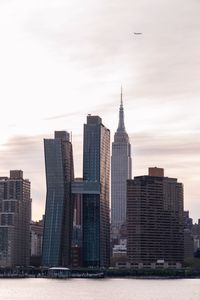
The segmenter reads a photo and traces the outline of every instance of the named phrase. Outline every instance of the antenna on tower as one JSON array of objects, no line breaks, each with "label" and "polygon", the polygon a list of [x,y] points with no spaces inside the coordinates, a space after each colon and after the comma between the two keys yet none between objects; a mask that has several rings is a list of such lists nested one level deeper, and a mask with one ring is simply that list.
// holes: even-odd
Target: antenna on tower
[{"label": "antenna on tower", "polygon": [[121,87],[121,106],[123,106],[123,93],[122,84]]},{"label": "antenna on tower", "polygon": [[72,130],[70,133],[70,140],[72,144]]}]

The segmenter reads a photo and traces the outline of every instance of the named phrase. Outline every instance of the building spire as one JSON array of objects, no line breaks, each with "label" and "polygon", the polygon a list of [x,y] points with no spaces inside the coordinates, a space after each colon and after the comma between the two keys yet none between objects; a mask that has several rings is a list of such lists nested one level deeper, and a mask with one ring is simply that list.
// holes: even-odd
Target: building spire
[{"label": "building spire", "polygon": [[123,107],[123,95],[122,84],[121,87],[121,107]]},{"label": "building spire", "polygon": [[124,122],[124,116],[123,101],[123,94],[122,85],[121,88],[121,99],[119,113],[119,120],[117,132],[126,132]]}]

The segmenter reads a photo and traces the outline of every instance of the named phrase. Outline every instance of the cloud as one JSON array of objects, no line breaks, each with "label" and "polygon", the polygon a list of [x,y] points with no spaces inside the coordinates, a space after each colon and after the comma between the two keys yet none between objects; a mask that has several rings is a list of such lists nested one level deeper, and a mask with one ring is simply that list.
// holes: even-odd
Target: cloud
[{"label": "cloud", "polygon": [[[199,195],[198,183],[199,145],[198,138],[200,127],[199,115],[200,105],[199,99],[200,57],[200,34],[199,1],[177,0],[173,1],[145,0],[135,1],[107,0],[76,0],[72,1],[56,0],[39,0],[31,1],[19,0],[16,5],[15,1],[1,1],[0,22],[1,43],[0,56],[1,69],[0,74],[2,85],[0,97],[4,103],[4,110],[0,121],[4,139],[9,139],[8,143],[0,148],[0,165],[3,176],[9,169],[22,168],[32,182],[34,203],[45,203],[45,186],[42,132],[48,133],[56,128],[66,128],[74,132],[74,146],[76,171],[81,176],[82,164],[82,124],[87,113],[97,114],[101,116],[105,125],[114,133],[117,127],[120,92],[120,84],[124,85],[124,100],[126,127],[131,136],[134,159],[134,172],[140,175],[151,165],[158,164],[166,168],[166,174],[180,178],[186,185],[186,204],[190,198],[191,209],[196,218],[200,212],[197,206]],[[133,37],[133,31],[140,31],[144,33],[141,38]],[[6,123],[17,125],[8,130]]]},{"label": "cloud", "polygon": [[24,174],[24,178],[29,178],[31,184],[32,200],[33,198],[32,207],[33,217],[39,219],[44,212],[45,189],[44,166],[43,141],[43,136],[39,135],[30,137],[26,136],[15,136],[8,140],[8,142],[1,146],[0,153],[0,171],[1,176],[8,176],[9,170],[15,169],[19,169],[23,170]]},{"label": "cloud", "polygon": [[163,135],[152,133],[148,134],[144,132],[139,133],[131,134],[130,138],[134,143],[134,148],[137,153],[142,156],[147,154],[151,156],[155,156],[160,155],[165,156],[182,156],[195,159],[199,158],[200,140],[197,139],[197,135],[193,133],[194,134],[187,133],[177,134],[179,133],[172,134],[168,134],[163,133]]},{"label": "cloud", "polygon": [[52,116],[45,118],[44,119],[45,121],[54,120],[66,118],[74,118],[78,113],[79,115],[80,111],[78,112],[79,111],[75,112],[63,114]]},{"label": "cloud", "polygon": [[[196,187],[200,178],[200,174],[198,166],[200,162],[199,151],[200,147],[200,143],[195,136],[188,133],[184,134],[166,134],[162,136],[155,133],[139,132],[130,135],[132,147],[133,163],[133,174],[136,176],[147,174],[147,168],[153,166],[164,167],[166,176],[177,178],[185,184],[185,199],[186,207],[190,207],[193,216],[196,218],[198,217],[196,212],[198,200],[200,193]],[[39,219],[44,212],[46,192],[43,145],[43,138],[50,138],[54,135],[45,134],[30,137],[26,136],[16,136],[7,141],[1,148],[0,153],[0,162],[1,176],[7,176],[10,169],[22,169],[24,172],[24,177],[30,179],[32,187],[33,209],[33,219]],[[83,134],[73,135],[73,143],[75,170],[75,177],[82,177]]]},{"label": "cloud", "polygon": [[165,176],[178,178],[178,181],[184,183],[184,188],[185,208],[190,210],[192,216],[197,220],[199,217],[199,207],[200,192],[198,186],[200,179],[200,171],[199,167],[200,161],[199,151],[200,147],[200,142],[197,137],[198,135],[194,133],[170,133],[161,135],[154,132],[137,132],[130,136],[132,144],[133,166],[133,175],[136,176],[144,175],[148,173],[148,167],[152,167],[155,166],[165,168]]}]

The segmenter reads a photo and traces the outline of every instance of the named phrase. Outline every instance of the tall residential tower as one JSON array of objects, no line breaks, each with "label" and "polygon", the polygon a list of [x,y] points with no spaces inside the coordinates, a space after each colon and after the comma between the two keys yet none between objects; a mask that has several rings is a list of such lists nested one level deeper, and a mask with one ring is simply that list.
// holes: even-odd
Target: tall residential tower
[{"label": "tall residential tower", "polygon": [[23,178],[23,171],[19,170],[10,170],[10,178],[6,177],[0,177],[0,267],[4,267],[27,266],[30,264],[30,231],[31,209],[30,186],[30,181]]},{"label": "tall residential tower", "polygon": [[119,112],[119,121],[117,130],[114,136],[114,141],[112,144],[111,170],[111,219],[112,231],[120,231],[121,226],[126,224],[126,183],[127,179],[131,179],[132,175],[131,144],[130,146],[129,137],[126,131],[124,121],[124,112],[122,94],[121,90],[121,102]]},{"label": "tall residential tower", "polygon": [[47,189],[44,228],[42,258],[42,264],[45,266],[70,266],[71,247],[73,216],[73,204],[71,190],[71,183],[74,179],[73,154],[71,141],[70,143],[69,133],[62,131],[55,131],[55,139],[45,139],[44,142],[45,155],[46,177]]},{"label": "tall residential tower", "polygon": [[183,224],[183,185],[174,178],[164,177],[164,170],[159,168],[149,168],[149,176],[138,176],[131,180],[127,180],[127,221],[128,237],[127,252],[129,261],[133,267],[137,267],[142,264],[147,266],[155,267],[155,265],[161,263],[167,266],[182,263],[184,258],[184,247]]},{"label": "tall residential tower", "polygon": [[87,120],[87,124],[84,125],[84,143],[83,166],[83,175],[84,189],[85,191],[83,195],[83,262],[85,267],[105,267],[109,266],[110,248],[110,237],[109,214],[109,187],[110,165],[110,131],[103,125],[100,117],[88,115]]}]

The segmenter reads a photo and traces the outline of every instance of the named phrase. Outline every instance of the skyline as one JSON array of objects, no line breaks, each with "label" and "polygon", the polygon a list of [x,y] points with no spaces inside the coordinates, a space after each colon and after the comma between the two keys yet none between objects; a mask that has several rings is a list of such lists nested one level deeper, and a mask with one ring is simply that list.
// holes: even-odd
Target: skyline
[{"label": "skyline", "polygon": [[[43,139],[52,137],[55,130],[66,130],[73,133],[75,172],[76,177],[82,176],[83,124],[88,113],[97,114],[102,118],[103,122],[111,131],[111,143],[118,124],[118,112],[120,101],[120,86],[123,85],[125,118],[126,129],[132,146],[133,164],[133,176],[146,174],[148,167],[156,166],[165,168],[165,176],[174,177],[184,184],[185,196],[185,209],[190,209],[190,214],[196,221],[200,216],[199,206],[200,192],[198,188],[200,177],[199,165],[200,161],[200,142],[199,138],[200,124],[198,113],[200,106],[200,92],[198,79],[200,75],[200,62],[199,58],[200,44],[199,28],[200,22],[198,14],[200,3],[194,1],[176,0],[171,3],[165,0],[161,3],[157,0],[135,2],[128,0],[125,5],[120,1],[102,2],[86,0],[83,5],[80,0],[70,1],[56,0],[30,1],[20,0],[16,3],[11,0],[0,2],[0,34],[1,38],[0,59],[1,66],[0,75],[1,85],[0,96],[3,113],[1,117],[0,176],[7,176],[12,169],[23,169],[25,178],[31,180],[33,204],[33,219],[39,219],[44,211],[46,194]],[[134,36],[133,32],[143,32],[141,36]]]}]

